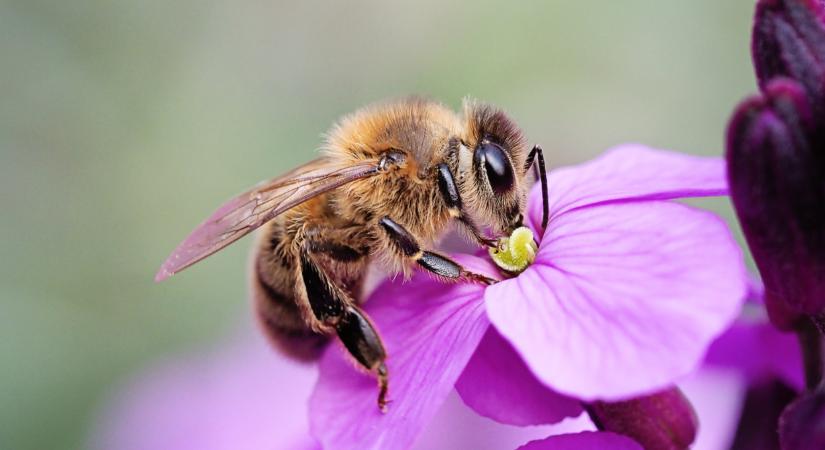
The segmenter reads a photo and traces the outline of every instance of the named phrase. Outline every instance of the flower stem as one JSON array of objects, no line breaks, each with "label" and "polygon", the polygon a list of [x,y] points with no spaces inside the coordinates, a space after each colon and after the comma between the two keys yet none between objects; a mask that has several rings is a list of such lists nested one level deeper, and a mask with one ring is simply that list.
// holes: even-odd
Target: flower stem
[{"label": "flower stem", "polygon": [[802,321],[797,328],[797,335],[801,349],[803,361],[803,366],[807,390],[822,389],[823,375],[825,372],[825,344],[823,340],[825,337],[825,317],[819,316],[816,317],[812,316],[810,321]]}]

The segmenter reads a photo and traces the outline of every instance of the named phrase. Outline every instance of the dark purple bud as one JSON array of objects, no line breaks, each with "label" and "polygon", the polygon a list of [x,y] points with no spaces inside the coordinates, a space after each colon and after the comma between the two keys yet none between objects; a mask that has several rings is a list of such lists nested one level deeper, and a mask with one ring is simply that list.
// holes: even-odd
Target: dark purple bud
[{"label": "dark purple bud", "polygon": [[825,8],[820,0],[760,0],[757,6],[753,30],[752,52],[756,71],[760,86],[764,91],[770,81],[778,77],[787,77],[795,80],[803,86],[814,101],[812,105],[818,114],[825,98],[825,40]]},{"label": "dark purple bud", "polygon": [[825,449],[825,392],[812,392],[804,395],[789,405],[782,414],[779,423],[779,431],[781,447],[784,450],[818,450]]},{"label": "dark purple bud", "polygon": [[803,90],[796,82],[786,79],[777,79],[766,85],[764,96],[746,100],[735,112],[727,131],[727,158],[731,195],[735,209],[765,285],[766,303],[772,321],[780,328],[790,329],[802,314],[815,315],[825,310],[825,162],[825,153],[819,131],[814,127],[811,112]]},{"label": "dark purple bud", "polygon": [[733,445],[729,449],[734,450],[779,450],[779,438],[777,430],[777,423],[782,412],[785,408],[797,395],[796,391],[777,379],[763,381],[753,386],[749,387],[741,413]]},{"label": "dark purple bud", "polygon": [[683,450],[688,448],[695,439],[698,421],[692,406],[679,389],[674,387],[654,394],[620,402],[594,402],[586,407],[591,418],[599,429],[625,435],[632,438],[648,450]]}]

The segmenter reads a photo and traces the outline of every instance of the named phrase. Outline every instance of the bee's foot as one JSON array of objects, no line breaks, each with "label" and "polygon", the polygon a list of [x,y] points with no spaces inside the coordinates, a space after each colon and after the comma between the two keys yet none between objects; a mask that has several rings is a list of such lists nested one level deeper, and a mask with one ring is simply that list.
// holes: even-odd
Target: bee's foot
[{"label": "bee's foot", "polygon": [[463,272],[462,277],[469,281],[486,285],[490,285],[494,284],[498,282],[498,280],[488,277],[485,275],[472,272]]},{"label": "bee's foot", "polygon": [[382,413],[386,414],[388,410],[387,408],[387,404],[391,403],[391,400],[387,399],[388,389],[388,371],[385,364],[382,362],[379,366],[377,370],[378,377],[379,393],[378,397],[377,402],[379,409]]}]

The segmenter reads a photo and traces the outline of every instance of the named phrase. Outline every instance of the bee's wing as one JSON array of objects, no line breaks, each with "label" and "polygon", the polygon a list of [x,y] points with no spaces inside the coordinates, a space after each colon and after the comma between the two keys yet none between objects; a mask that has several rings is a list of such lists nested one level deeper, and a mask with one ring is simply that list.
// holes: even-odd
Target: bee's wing
[{"label": "bee's wing", "polygon": [[191,233],[172,253],[161,266],[155,277],[155,281],[161,281],[224,248],[289,209],[314,197],[356,180],[366,178],[378,173],[378,160],[373,160],[346,165],[336,164],[325,158],[318,158],[282,176],[265,182],[225,203]]}]

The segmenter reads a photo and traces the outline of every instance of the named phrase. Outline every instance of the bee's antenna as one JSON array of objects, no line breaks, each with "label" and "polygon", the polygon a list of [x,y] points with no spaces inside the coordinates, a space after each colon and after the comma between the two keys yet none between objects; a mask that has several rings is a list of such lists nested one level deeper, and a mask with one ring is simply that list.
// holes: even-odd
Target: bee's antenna
[{"label": "bee's antenna", "polygon": [[536,144],[532,149],[528,155],[525,167],[525,173],[527,173],[533,165],[537,156],[538,164],[538,173],[541,184],[543,205],[542,228],[542,232],[546,229],[549,218],[549,209],[548,186],[544,157],[542,148]]}]

